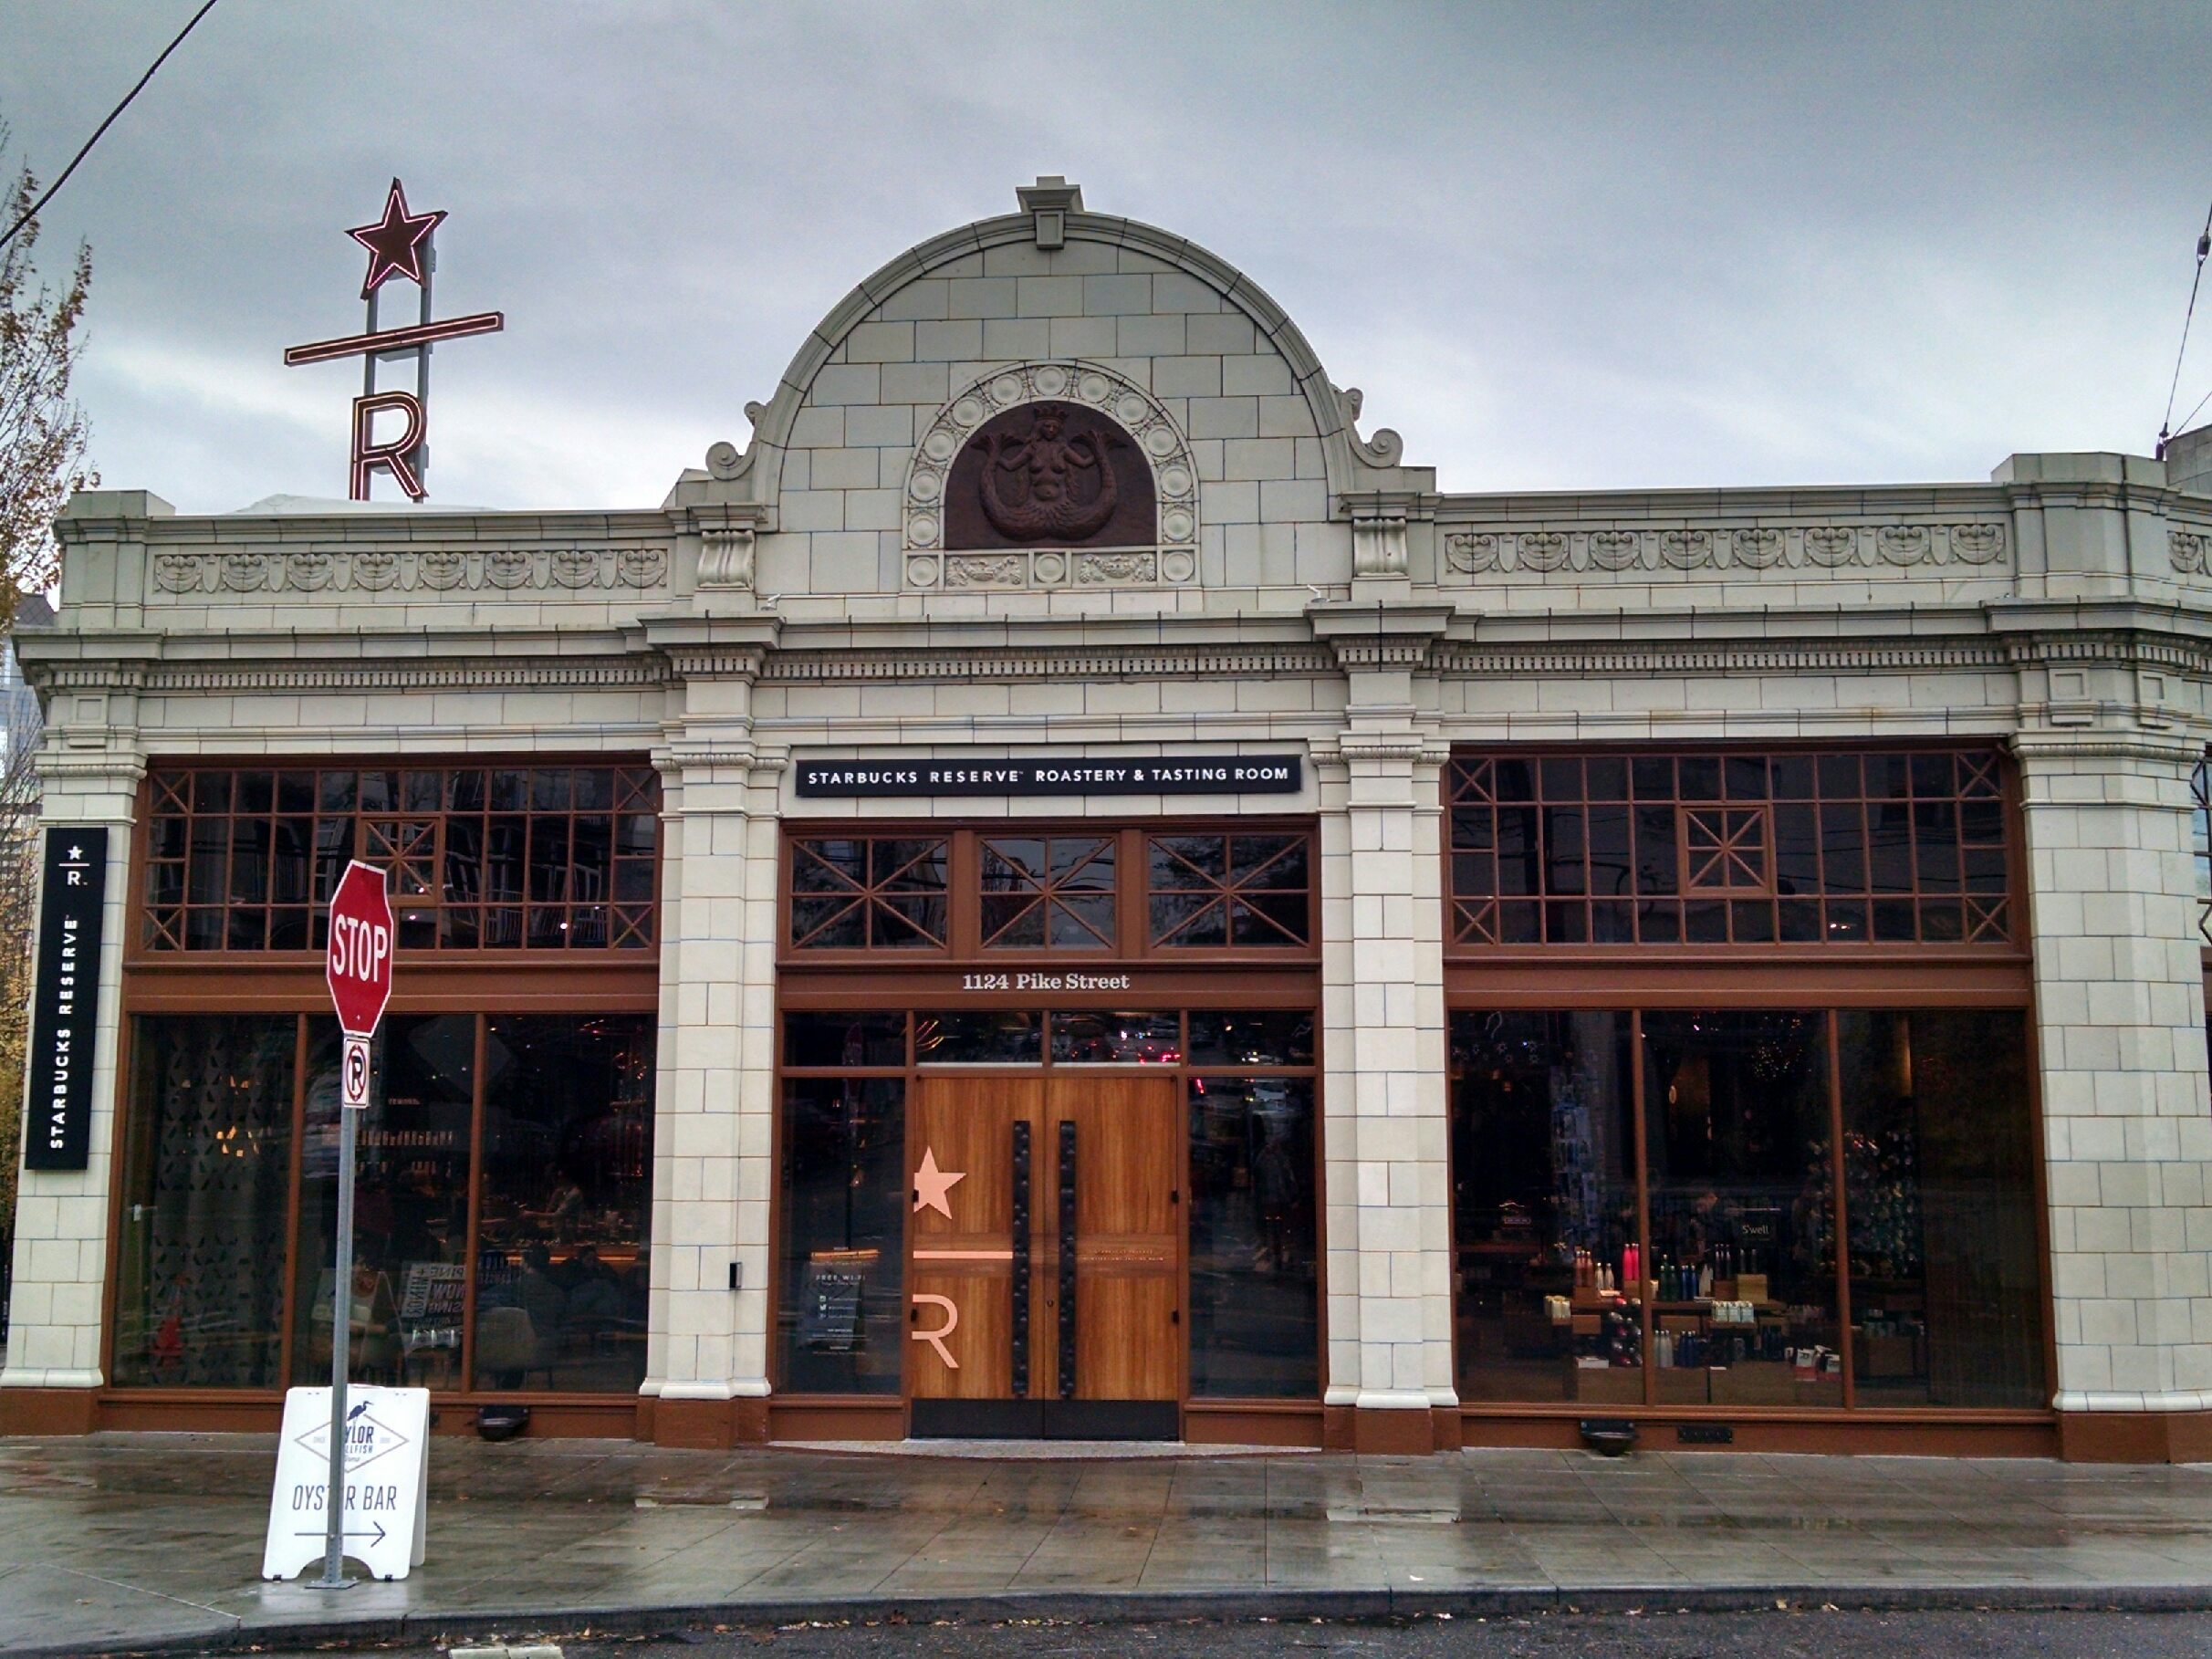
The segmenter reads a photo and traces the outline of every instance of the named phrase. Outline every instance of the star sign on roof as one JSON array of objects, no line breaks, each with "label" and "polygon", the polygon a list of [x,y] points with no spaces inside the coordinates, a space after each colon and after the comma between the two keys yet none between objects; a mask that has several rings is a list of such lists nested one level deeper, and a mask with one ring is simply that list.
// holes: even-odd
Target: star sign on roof
[{"label": "star sign on roof", "polygon": [[348,234],[370,251],[370,263],[361,295],[364,300],[391,277],[398,275],[421,285],[424,278],[423,246],[445,215],[443,211],[410,214],[401,181],[394,177],[391,183],[382,218],[377,223],[350,229]]}]

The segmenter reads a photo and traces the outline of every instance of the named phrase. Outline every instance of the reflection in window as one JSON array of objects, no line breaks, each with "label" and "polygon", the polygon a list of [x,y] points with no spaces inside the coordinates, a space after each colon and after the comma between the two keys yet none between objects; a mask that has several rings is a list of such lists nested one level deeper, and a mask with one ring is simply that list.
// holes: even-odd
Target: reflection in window
[{"label": "reflection in window", "polygon": [[[1645,1013],[1643,1019],[1651,1260],[1645,1277],[1656,1282],[1653,1362],[1659,1403],[1744,1405],[1840,1405],[1843,1399],[1837,1307],[1825,1017],[1818,1012],[1763,1011],[1731,1013]],[[1716,1303],[1735,1304],[1739,1316],[1731,1322],[1717,1316]]]},{"label": "reflection in window", "polygon": [[[388,1017],[379,1041],[377,1083],[359,1125],[350,1367],[360,1381],[396,1385],[459,1388],[466,1269],[475,1016]],[[300,1216],[295,1262],[293,1384],[326,1383],[329,1378],[339,1115],[341,1041],[334,1019],[310,1020],[301,1160]]]},{"label": "reflection in window", "polygon": [[2018,1010],[1845,1011],[1839,1014],[1855,1394],[1859,1404],[2033,1408],[2045,1404],[2040,1275],[2034,1190],[2034,1148],[2028,1106],[2025,1016]]},{"label": "reflection in window", "polygon": [[1190,1388],[1195,1396],[1241,1398],[1310,1397],[1319,1392],[1319,1362],[1313,1083],[1308,1079],[1193,1077],[1189,1084],[1191,1196],[1188,1252],[1191,1311],[1189,1343]]},{"label": "reflection in window", "polygon": [[1156,947],[1277,948],[1306,944],[1309,938],[1309,838],[1303,832],[1282,834],[1155,835],[1148,838],[1148,894],[1151,942]]},{"label": "reflection in window", "polygon": [[1466,1400],[1641,1404],[1643,1393],[1629,1016],[1619,1013],[1461,1012],[1451,1022],[1452,1154],[1459,1390]]},{"label": "reflection in window", "polygon": [[1175,1064],[1182,1060],[1179,1015],[1175,1013],[1107,1012],[1061,1012],[1051,1015],[1051,1057],[1055,1063],[1085,1064],[1116,1063]]},{"label": "reflection in window", "polygon": [[981,845],[980,919],[982,944],[988,949],[1110,950],[1115,943],[1116,842],[1111,836],[988,838]]},{"label": "reflection in window", "polygon": [[1309,1067],[1315,1061],[1314,1017],[1310,1010],[1272,1011],[1193,1011],[1189,1015],[1190,1063],[1194,1065],[1288,1067]]},{"label": "reflection in window", "polygon": [[290,1174],[297,1017],[141,1016],[134,1027],[132,1104],[123,1163],[113,1360],[118,1386],[279,1387],[286,1223]]},{"label": "reflection in window", "polygon": [[1039,1064],[1043,1057],[1043,1017],[1041,1013],[1021,1010],[956,1011],[915,1014],[914,1055],[918,1064]]},{"label": "reflection in window", "polygon": [[855,837],[795,840],[791,842],[789,944],[801,949],[943,949],[947,936],[947,842],[942,838]]},{"label": "reflection in window", "polygon": [[653,1032],[649,1016],[500,1015],[485,1020],[483,1143],[485,1164],[479,1223],[475,1367],[478,1388],[631,1393],[644,1379],[649,1273],[648,1251]]},{"label": "reflection in window", "polygon": [[786,1079],[780,1132],[781,1292],[778,1299],[779,1388],[787,1393],[899,1393],[904,1345],[903,1248],[906,1192],[903,1079]]}]

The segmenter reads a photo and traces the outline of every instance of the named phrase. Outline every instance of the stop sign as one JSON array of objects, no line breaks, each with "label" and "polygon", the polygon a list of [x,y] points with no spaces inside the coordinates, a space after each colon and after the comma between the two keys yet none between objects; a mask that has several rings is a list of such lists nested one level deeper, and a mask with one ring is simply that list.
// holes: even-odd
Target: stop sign
[{"label": "stop sign", "polygon": [[391,990],[394,929],[383,871],[357,860],[350,862],[330,902],[326,976],[342,1030],[351,1037],[373,1036]]}]

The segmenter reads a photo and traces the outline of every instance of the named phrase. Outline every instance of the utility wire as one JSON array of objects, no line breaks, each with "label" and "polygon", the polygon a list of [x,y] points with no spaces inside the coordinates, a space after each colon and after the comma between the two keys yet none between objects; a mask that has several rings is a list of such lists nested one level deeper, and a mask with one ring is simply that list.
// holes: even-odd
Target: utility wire
[{"label": "utility wire", "polygon": [[203,17],[213,9],[217,0],[206,0],[128,93],[102,122],[49,186],[0,237],[0,248],[5,248],[54,196],[99,140]]},{"label": "utility wire", "polygon": [[[2208,208],[2206,226],[2197,242],[2191,290],[2175,369],[2169,388],[2169,396],[2158,439],[2157,455],[2162,458],[2172,431],[2172,412],[2186,348],[2195,308],[2207,256],[2212,254],[2212,208]],[[2184,420],[2185,429],[2196,412],[2193,410]],[[2205,402],[2201,401],[2196,408],[2202,409]]]}]

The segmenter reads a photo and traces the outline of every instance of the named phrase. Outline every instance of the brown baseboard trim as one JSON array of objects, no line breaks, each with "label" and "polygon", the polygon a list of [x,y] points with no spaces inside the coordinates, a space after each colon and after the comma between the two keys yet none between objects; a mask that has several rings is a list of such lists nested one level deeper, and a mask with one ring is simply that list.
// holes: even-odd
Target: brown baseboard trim
[{"label": "brown baseboard trim", "polygon": [[1276,1445],[1290,1447],[1318,1447],[1324,1444],[1324,1408],[1317,1402],[1287,1403],[1281,1405],[1210,1402],[1203,1403],[1187,1403],[1183,1413],[1183,1438],[1187,1445]]},{"label": "brown baseboard trim", "polygon": [[897,1441],[906,1437],[906,1414],[903,1402],[896,1398],[777,1396],[758,1403],[764,1407],[766,1438],[777,1441],[843,1440],[864,1441]]},{"label": "brown baseboard trim", "polygon": [[2066,1461],[2148,1464],[2212,1462],[2212,1412],[2191,1413],[2062,1413],[2059,1418],[2060,1454]]},{"label": "brown baseboard trim", "polygon": [[97,1427],[99,1391],[93,1389],[33,1388],[0,1388],[0,1436],[23,1435],[48,1436],[86,1435]]},{"label": "brown baseboard trim", "polygon": [[[1882,1420],[1838,1414],[1823,1417],[1809,1414],[1761,1416],[1615,1408],[1592,1414],[1633,1422],[1640,1431],[1635,1449],[1808,1454],[2052,1457],[2059,1456],[2059,1425],[2046,1415],[1993,1416],[1946,1421],[1939,1418]],[[1580,1417],[1552,1413],[1515,1414],[1490,1408],[1460,1413],[1463,1445],[1467,1448],[1581,1449]],[[1725,1424],[1732,1436],[1727,1443],[1685,1442],[1677,1430],[1694,1424]]]}]

